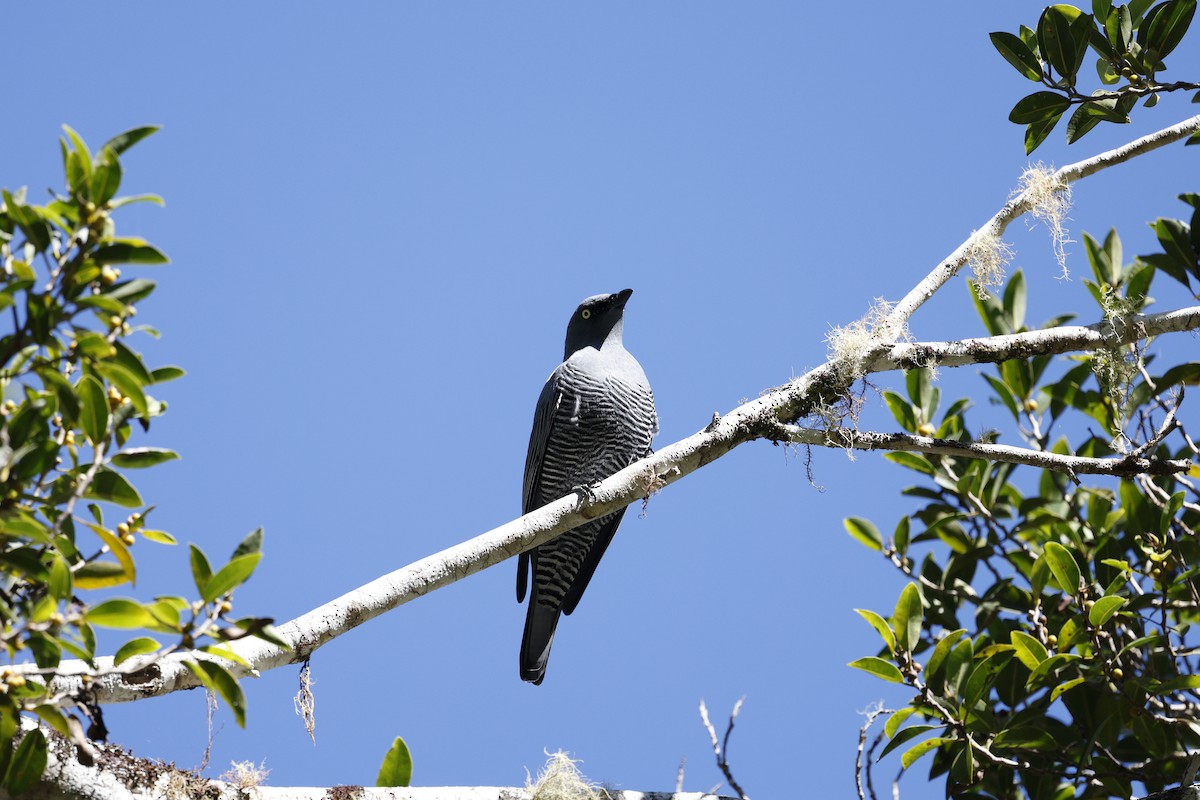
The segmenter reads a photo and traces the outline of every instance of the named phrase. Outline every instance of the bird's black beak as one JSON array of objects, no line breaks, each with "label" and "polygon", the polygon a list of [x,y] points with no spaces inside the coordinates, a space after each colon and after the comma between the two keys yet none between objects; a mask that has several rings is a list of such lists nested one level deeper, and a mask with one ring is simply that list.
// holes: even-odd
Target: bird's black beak
[{"label": "bird's black beak", "polygon": [[627,288],[611,296],[612,298],[612,303],[614,307],[623,309],[634,290]]}]

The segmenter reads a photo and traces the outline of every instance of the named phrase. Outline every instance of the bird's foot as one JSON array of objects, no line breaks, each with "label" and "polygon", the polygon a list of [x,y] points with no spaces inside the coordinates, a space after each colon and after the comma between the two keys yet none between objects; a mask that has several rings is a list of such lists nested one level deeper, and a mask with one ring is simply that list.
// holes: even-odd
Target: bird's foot
[{"label": "bird's foot", "polygon": [[595,481],[588,484],[583,484],[573,487],[572,491],[580,496],[581,501],[587,503],[594,503],[597,499],[595,489],[599,487],[601,481]]}]

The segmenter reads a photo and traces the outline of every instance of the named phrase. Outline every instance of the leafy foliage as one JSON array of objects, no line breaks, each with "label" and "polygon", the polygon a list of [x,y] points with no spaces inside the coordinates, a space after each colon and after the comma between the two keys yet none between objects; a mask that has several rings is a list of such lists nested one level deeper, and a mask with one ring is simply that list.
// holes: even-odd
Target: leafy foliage
[{"label": "leafy foliage", "polygon": [[[1168,0],[1153,6],[1146,0],[1137,0],[1114,6],[1110,0],[1093,0],[1091,15],[1070,4],[1056,4],[1045,8],[1034,29],[1022,25],[1018,34],[994,31],[989,37],[1000,55],[1024,77],[1047,88],[1021,98],[1009,114],[1010,121],[1026,126],[1025,147],[1027,155],[1038,147],[1072,106],[1076,107],[1067,124],[1067,141],[1072,144],[1102,122],[1129,123],[1129,114],[1140,99],[1146,108],[1156,104],[1161,93],[1200,88],[1200,83],[1160,83],[1157,75],[1167,69],[1164,59],[1179,46],[1196,12],[1197,0]],[[1083,93],[1077,88],[1089,48],[1098,56],[1094,66],[1101,84],[1118,88]],[[1190,143],[1200,142],[1195,136]]]},{"label": "leafy foliage", "polygon": [[[1186,476],[1098,479],[1085,484],[1059,472],[954,457],[895,453],[891,458],[920,477],[905,493],[923,505],[902,520],[887,542],[867,520],[846,521],[849,532],[909,578],[890,618],[859,610],[884,643],[878,652],[850,665],[912,689],[911,700],[886,720],[880,757],[899,751],[902,770],[926,760],[931,778],[944,778],[948,795],[1045,798],[1131,796],[1136,785],[1153,792],[1179,782],[1191,751],[1200,746],[1200,663],[1190,626],[1200,618],[1200,493]],[[1074,356],[1060,369],[1049,355],[1007,361],[985,376],[995,404],[1006,410],[1029,447],[1048,452],[1096,457],[1135,453],[1143,457],[1195,459],[1200,455],[1176,413],[1183,385],[1200,383],[1200,363],[1183,363],[1159,372],[1148,354],[1131,347]],[[1084,237],[1093,277],[1086,285],[1104,316],[1113,319],[1143,310],[1157,268],[1178,251],[1124,265],[1120,240],[1114,230],[1101,242]],[[936,437],[965,443],[981,438],[967,425],[968,400],[957,401],[938,417],[940,396],[924,370],[907,372],[907,398],[894,394],[885,398],[898,424],[907,430],[936,425]],[[975,298],[984,327],[992,334],[1024,331],[1025,281],[1018,271],[1000,297]],[[1192,241],[1178,222],[1169,242]],[[1194,250],[1180,270],[1196,278]]]},{"label": "leafy foliage", "polygon": [[[250,576],[261,557],[261,530],[250,535],[220,569],[212,571],[204,554],[192,545],[192,564],[204,564],[195,584],[199,600],[164,595],[147,602],[114,596],[95,603],[86,593],[137,583],[136,544],[141,541],[173,546],[175,537],[147,525],[151,511],[125,470],[152,467],[179,457],[169,449],[129,446],[167,407],[150,393],[158,384],[184,375],[179,367],[148,368],[129,341],[137,334],[158,335],[153,328],[131,322],[157,285],[146,277],[122,278],[122,267],[164,265],[167,256],[142,238],[117,235],[114,212],[133,202],[162,203],[157,196],[119,197],[123,153],[157,129],[143,126],[115,136],[93,153],[79,134],[67,127],[61,143],[66,189],[43,206],[29,202],[25,189],[3,190],[0,211],[0,311],[11,320],[11,329],[0,338],[0,559],[0,643],[9,663],[0,668],[0,773],[6,791],[18,794],[38,780],[46,764],[47,743],[40,729],[25,734],[14,751],[21,713],[32,714],[86,750],[82,725],[70,709],[81,706],[93,720],[100,716],[86,698],[50,688],[64,655],[85,661],[102,677],[96,658],[96,627],[133,630],[137,634],[118,648],[111,670],[140,669],[169,652],[197,648],[209,657],[189,663],[203,684],[230,704],[239,723],[244,722],[244,698],[229,665],[240,660],[222,644],[251,634],[274,640],[268,618],[230,619],[230,593]],[[122,522],[105,521],[115,508]]]}]

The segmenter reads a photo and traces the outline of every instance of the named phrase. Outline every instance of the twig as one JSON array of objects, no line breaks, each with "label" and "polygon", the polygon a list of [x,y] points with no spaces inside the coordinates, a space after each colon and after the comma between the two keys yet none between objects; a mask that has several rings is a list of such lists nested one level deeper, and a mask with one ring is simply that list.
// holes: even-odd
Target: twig
[{"label": "twig", "polygon": [[705,702],[701,699],[699,707],[701,717],[704,725],[709,734],[716,758],[717,764],[731,788],[735,791],[741,800],[751,800],[735,780],[727,760],[729,739],[733,729],[735,721],[745,700],[745,695],[735,703],[730,716],[728,725],[723,740],[719,740],[716,732],[710,720]]},{"label": "twig", "polygon": [[875,795],[874,789],[870,784],[870,767],[864,760],[864,753],[866,746],[868,731],[880,715],[887,713],[892,713],[892,709],[885,709],[880,702],[875,708],[869,709],[864,712],[867,718],[859,730],[858,742],[855,761],[855,784],[859,800],[866,800],[866,793],[863,786],[863,775],[866,771],[870,796],[874,799]]}]

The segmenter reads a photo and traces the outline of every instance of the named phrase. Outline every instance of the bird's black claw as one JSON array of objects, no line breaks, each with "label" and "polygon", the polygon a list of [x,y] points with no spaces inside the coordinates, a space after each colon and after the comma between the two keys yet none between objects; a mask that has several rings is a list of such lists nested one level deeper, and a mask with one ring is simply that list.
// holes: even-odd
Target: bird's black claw
[{"label": "bird's black claw", "polygon": [[589,484],[583,484],[573,487],[572,491],[580,496],[581,500],[587,503],[591,503],[597,501],[597,496],[594,489],[600,486],[600,481],[595,481]]}]

